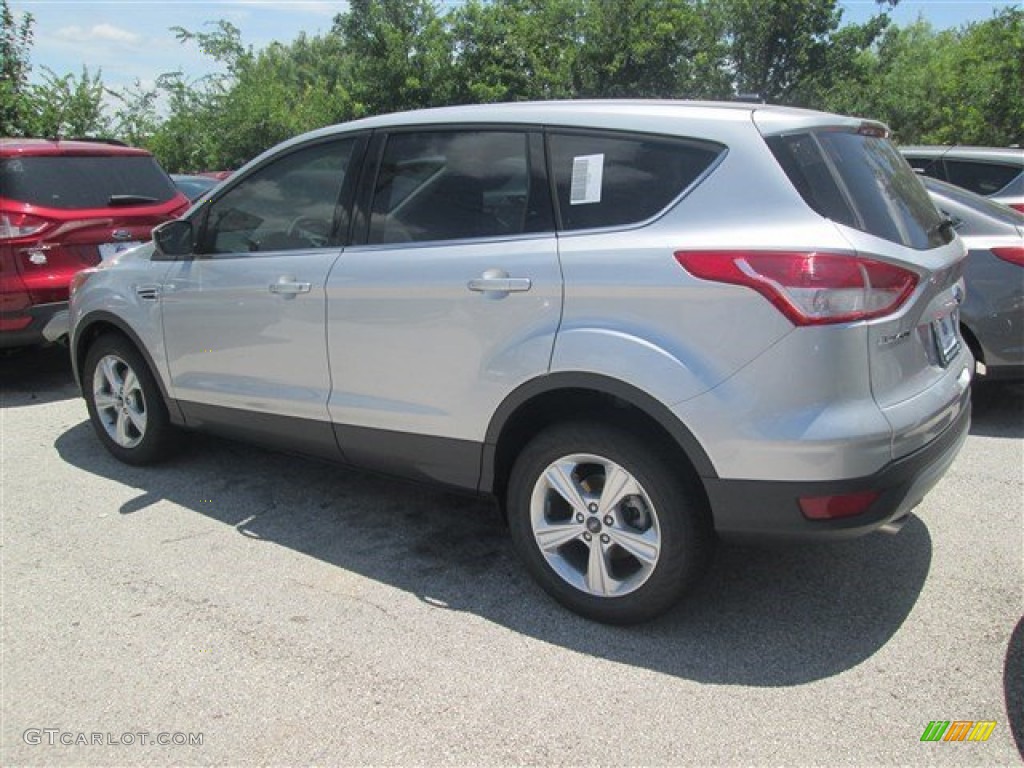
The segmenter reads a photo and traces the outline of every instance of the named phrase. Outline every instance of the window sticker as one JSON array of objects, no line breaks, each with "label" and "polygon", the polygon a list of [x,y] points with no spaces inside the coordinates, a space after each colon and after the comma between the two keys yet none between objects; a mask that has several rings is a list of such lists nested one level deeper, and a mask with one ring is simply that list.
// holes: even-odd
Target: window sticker
[{"label": "window sticker", "polygon": [[605,154],[595,154],[591,155],[574,157],[570,193],[570,205],[574,205],[598,203],[601,201],[604,161]]}]

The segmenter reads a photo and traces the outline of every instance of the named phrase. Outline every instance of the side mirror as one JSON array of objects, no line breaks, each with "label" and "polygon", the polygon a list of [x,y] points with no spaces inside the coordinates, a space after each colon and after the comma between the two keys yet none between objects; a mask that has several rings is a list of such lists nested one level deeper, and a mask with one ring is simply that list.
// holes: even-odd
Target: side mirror
[{"label": "side mirror", "polygon": [[194,230],[191,221],[186,219],[176,219],[160,224],[152,230],[152,238],[156,247],[155,260],[174,260],[180,257],[191,255],[194,249]]}]

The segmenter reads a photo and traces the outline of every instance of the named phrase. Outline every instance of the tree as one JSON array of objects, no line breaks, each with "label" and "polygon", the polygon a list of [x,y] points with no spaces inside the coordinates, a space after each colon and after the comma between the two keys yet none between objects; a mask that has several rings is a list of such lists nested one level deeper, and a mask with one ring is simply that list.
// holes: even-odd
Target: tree
[{"label": "tree", "polygon": [[26,123],[28,78],[31,67],[29,53],[32,44],[34,19],[31,14],[25,14],[17,22],[6,0],[0,0],[0,93],[0,136],[21,136],[27,133]]},{"label": "tree", "polygon": [[839,85],[828,95],[826,106],[837,111],[873,117],[887,123],[900,143],[976,144],[997,146],[1024,142],[1024,50],[1024,10],[1012,8],[995,15],[992,19],[955,30],[936,31],[923,19],[905,27],[889,27],[876,47],[864,53],[859,62],[857,74]]},{"label": "tree", "polygon": [[1005,9],[988,21],[971,24],[959,32],[958,54],[949,65],[952,75],[946,90],[948,104],[962,107],[958,109],[946,109],[942,137],[945,142],[1000,146],[1024,143],[1024,8],[1014,7]]},{"label": "tree", "polygon": [[104,98],[105,90],[102,83],[101,71],[91,75],[85,66],[80,77],[70,74],[60,76],[45,66],[43,81],[29,86],[24,121],[30,135],[50,137],[108,136],[110,125],[105,113]]},{"label": "tree", "polygon": [[578,95],[612,98],[712,98],[728,96],[731,90],[723,68],[726,49],[709,20],[706,3],[675,0],[621,0],[617,4],[591,0],[586,4],[581,26],[583,39],[576,70],[576,91]]},{"label": "tree", "polygon": [[338,36],[345,54],[350,60],[350,83],[353,110],[356,115],[374,114],[414,108],[444,105],[451,101],[451,40],[445,20],[430,0],[349,0],[349,10],[335,17],[332,32]]},{"label": "tree", "polygon": [[136,80],[132,86],[123,88],[117,91],[107,90],[108,95],[120,104],[115,110],[113,121],[113,133],[133,146],[145,146],[157,131],[161,121],[157,107],[160,92],[155,88],[144,88],[140,81]]},{"label": "tree", "polygon": [[[836,0],[714,0],[710,4],[729,53],[729,69],[732,75],[735,92],[756,94],[770,102],[815,106],[822,92],[827,90],[853,68],[858,54],[872,44],[889,22],[884,13],[864,25],[840,29],[843,10]],[[894,7],[900,0],[875,0],[879,9]]]}]

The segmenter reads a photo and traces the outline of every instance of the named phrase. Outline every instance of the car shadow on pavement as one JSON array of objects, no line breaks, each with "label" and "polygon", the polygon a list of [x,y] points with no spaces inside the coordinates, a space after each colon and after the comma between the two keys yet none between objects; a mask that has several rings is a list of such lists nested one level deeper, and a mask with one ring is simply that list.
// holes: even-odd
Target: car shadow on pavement
[{"label": "car shadow on pavement", "polygon": [[1005,702],[1010,728],[1019,753],[1024,760],[1024,617],[1017,624],[1011,635],[1004,664],[1004,684]]},{"label": "car shadow on pavement", "polygon": [[552,602],[530,579],[515,557],[505,526],[492,502],[469,496],[461,496],[208,437],[193,436],[182,457],[156,467],[138,468],[120,464],[102,449],[87,421],[59,435],[55,447],[65,462],[85,471],[141,491],[120,509],[121,514],[143,514],[163,499],[231,526],[257,546],[268,541],[413,594],[434,610],[469,612],[519,633],[583,653],[700,682],[757,686],[789,686],[834,676],[876,654],[901,626],[915,604],[931,565],[932,545],[926,526],[915,517],[898,536],[876,534],[850,541],[772,548],[721,546],[709,574],[689,597],[657,621],[634,627],[609,627],[583,620]]},{"label": "car shadow on pavement", "polygon": [[68,347],[57,344],[12,350],[0,350],[0,406],[12,407],[47,403],[70,399],[80,395],[74,383]]},{"label": "car shadow on pavement", "polygon": [[1009,438],[1024,439],[1024,382],[1016,381],[975,382],[972,388],[972,421],[971,434],[986,437]]}]

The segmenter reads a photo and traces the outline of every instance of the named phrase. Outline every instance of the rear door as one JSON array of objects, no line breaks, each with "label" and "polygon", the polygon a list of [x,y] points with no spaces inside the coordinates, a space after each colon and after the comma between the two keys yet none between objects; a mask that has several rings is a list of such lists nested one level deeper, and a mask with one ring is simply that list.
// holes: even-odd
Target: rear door
[{"label": "rear door", "polygon": [[367,177],[365,206],[357,235],[360,244],[348,247],[331,272],[328,284],[328,343],[333,384],[328,406],[346,457],[358,463],[475,488],[485,430],[498,404],[518,385],[547,371],[561,311],[562,287],[540,136],[515,128],[449,130],[426,128],[378,136],[371,154],[380,158]]}]

